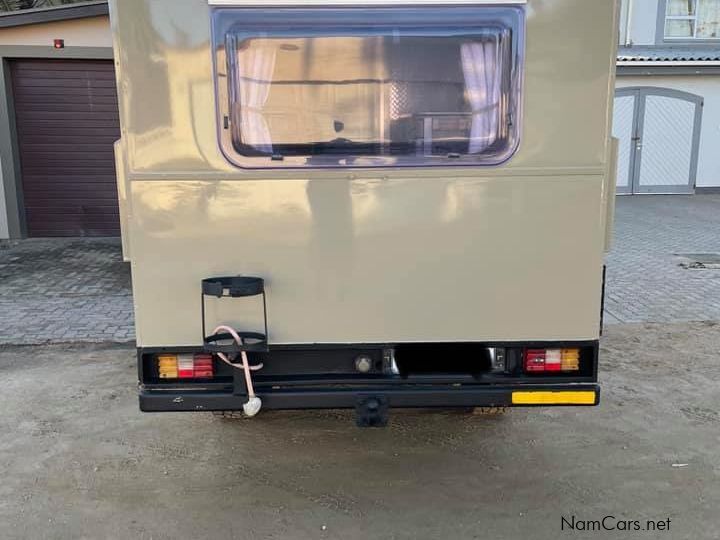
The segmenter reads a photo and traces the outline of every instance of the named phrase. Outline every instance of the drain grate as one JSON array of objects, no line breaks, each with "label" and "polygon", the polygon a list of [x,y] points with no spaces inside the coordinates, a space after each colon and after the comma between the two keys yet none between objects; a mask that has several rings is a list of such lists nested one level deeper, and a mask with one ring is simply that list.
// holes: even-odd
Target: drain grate
[{"label": "drain grate", "polygon": [[678,265],[686,269],[716,269],[720,270],[720,253],[694,253],[690,254],[675,254],[680,260]]}]

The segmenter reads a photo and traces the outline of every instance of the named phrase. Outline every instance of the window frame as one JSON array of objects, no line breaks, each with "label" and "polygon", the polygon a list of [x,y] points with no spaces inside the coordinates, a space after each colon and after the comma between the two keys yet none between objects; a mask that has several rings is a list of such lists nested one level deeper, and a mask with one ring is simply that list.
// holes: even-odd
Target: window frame
[{"label": "window frame", "polygon": [[[216,117],[220,150],[228,161],[241,169],[255,170],[321,169],[423,168],[478,167],[498,167],[510,160],[517,153],[523,133],[524,77],[526,29],[526,14],[524,6],[520,4],[510,3],[506,5],[478,6],[498,10],[515,10],[516,24],[512,28],[511,68],[509,72],[510,88],[509,93],[512,97],[513,111],[513,131],[507,150],[500,159],[493,160],[481,154],[463,154],[459,156],[426,156],[422,159],[415,159],[415,154],[397,156],[369,155],[348,155],[344,158],[352,158],[351,163],[343,163],[336,157],[329,156],[314,163],[307,162],[310,156],[288,156],[279,161],[267,156],[246,156],[237,150],[233,140],[233,130],[229,124],[230,112],[228,58],[225,44],[228,31],[233,25],[225,21],[220,25],[219,18],[230,11],[235,12],[231,18],[237,18],[238,13],[252,8],[239,7],[214,9],[212,13],[213,78],[215,83]],[[331,11],[346,11],[362,9],[350,7],[291,7],[276,8],[287,11],[315,9]],[[399,5],[392,7],[375,8],[389,11],[409,8]],[[313,27],[308,27],[308,33],[311,38]],[[261,30],[255,38],[263,37]],[[318,24],[315,29],[323,29]]]},{"label": "window frame", "polygon": [[[704,0],[693,0],[695,3],[695,15],[668,15],[668,0],[659,0],[659,5],[656,44],[664,44],[668,43],[681,44],[692,44],[715,43],[720,42],[720,37],[713,38],[697,37],[698,2]],[[693,22],[693,36],[685,37],[670,37],[666,35],[667,29],[667,22],[674,20],[685,20]]]}]

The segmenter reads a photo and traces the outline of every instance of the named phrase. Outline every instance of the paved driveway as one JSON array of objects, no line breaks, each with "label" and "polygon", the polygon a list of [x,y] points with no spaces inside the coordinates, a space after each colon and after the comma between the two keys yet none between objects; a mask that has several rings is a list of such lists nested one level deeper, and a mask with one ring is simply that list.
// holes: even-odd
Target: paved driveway
[{"label": "paved driveway", "polygon": [[606,298],[607,322],[663,322],[720,320],[720,264],[715,268],[685,268],[689,260],[677,256],[687,254],[720,255],[720,195],[704,195],[700,196],[648,196],[618,197],[616,208],[615,242],[607,261],[608,268]]},{"label": "paved driveway", "polygon": [[[0,247],[0,343],[33,344],[52,342],[129,342],[134,340],[129,266],[121,260],[119,239],[92,240],[74,239],[70,240],[29,240]],[[606,321],[610,323],[720,320],[720,268],[683,268],[678,254],[720,254],[720,196],[643,196],[618,198],[615,245],[608,259],[608,278],[606,302]]]},{"label": "paved driveway", "polygon": [[122,262],[120,243],[118,239],[54,239],[50,240],[28,240],[0,247],[0,343],[32,344],[36,343],[81,341],[88,342],[114,341],[125,342],[134,340],[133,310],[129,264]]}]

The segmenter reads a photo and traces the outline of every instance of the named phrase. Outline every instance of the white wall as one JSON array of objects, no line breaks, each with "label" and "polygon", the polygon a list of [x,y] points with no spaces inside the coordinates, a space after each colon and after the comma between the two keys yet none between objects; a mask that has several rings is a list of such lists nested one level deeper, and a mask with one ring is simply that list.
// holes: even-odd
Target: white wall
[{"label": "white wall", "polygon": [[89,18],[5,28],[0,30],[0,45],[27,45],[52,46],[54,39],[64,39],[66,47],[78,46],[89,47],[112,47],[112,38],[108,16],[98,16]]},{"label": "white wall", "polygon": [[649,86],[667,88],[688,92],[702,96],[705,101],[700,142],[697,182],[697,187],[720,187],[720,153],[719,149],[720,135],[720,75],[672,76],[627,76],[623,75],[617,77],[617,87],[640,86]]},{"label": "white wall", "polygon": [[620,28],[620,44],[624,46],[627,38],[627,16],[629,12],[630,3],[632,3],[632,9],[631,24],[629,30],[630,39],[634,45],[651,45],[656,43],[656,29],[659,5],[659,0],[622,0]]}]

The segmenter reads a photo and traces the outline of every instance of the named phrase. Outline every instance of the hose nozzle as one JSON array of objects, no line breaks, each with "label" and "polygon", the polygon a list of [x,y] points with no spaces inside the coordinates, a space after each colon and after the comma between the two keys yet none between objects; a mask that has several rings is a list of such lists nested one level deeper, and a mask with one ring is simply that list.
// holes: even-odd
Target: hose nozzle
[{"label": "hose nozzle", "polygon": [[244,414],[248,417],[253,417],[258,414],[261,409],[262,405],[261,399],[256,396],[252,396],[243,406],[243,410]]}]

